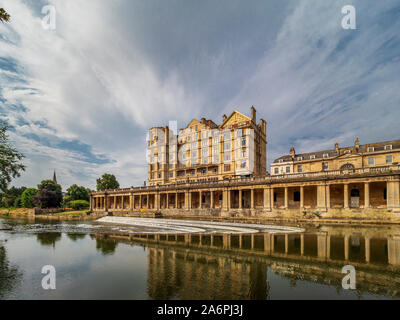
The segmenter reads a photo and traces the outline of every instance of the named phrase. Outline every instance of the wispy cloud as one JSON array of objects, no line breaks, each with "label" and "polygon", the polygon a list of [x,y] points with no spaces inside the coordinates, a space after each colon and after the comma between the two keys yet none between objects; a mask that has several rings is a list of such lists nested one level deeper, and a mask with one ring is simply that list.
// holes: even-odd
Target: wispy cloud
[{"label": "wispy cloud", "polygon": [[[268,157],[269,161],[295,146],[298,153],[332,146],[337,139],[342,144],[351,144],[357,135],[364,142],[398,137],[399,99],[399,56],[400,48],[398,15],[400,8],[396,1],[345,1],[325,2],[313,0],[295,1],[255,1],[250,4],[237,0],[223,1],[204,1],[200,4],[175,0],[165,2],[116,0],[112,1],[54,0],[46,1],[0,0],[0,6],[7,8],[12,17],[12,23],[0,26],[0,117],[8,119],[14,127],[11,138],[26,156],[27,171],[15,184],[33,185],[50,176],[55,167],[65,188],[76,182],[94,187],[96,177],[105,172],[115,173],[123,186],[142,184],[146,177],[145,154],[145,135],[148,127],[167,124],[169,120],[178,120],[181,127],[194,117],[205,116],[219,122],[221,115],[236,108],[248,114],[250,105],[255,105],[259,115],[268,121]],[[50,3],[57,9],[57,30],[45,31],[41,25],[41,6]],[[341,7],[352,3],[357,9],[357,30],[341,29]]]}]

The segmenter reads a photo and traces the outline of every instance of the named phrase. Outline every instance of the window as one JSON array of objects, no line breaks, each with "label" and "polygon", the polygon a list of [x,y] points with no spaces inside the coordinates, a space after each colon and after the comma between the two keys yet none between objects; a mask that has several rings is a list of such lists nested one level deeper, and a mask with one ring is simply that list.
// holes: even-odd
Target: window
[{"label": "window", "polygon": [[303,172],[302,165],[299,165],[297,168],[297,170],[299,173]]},{"label": "window", "polygon": [[202,164],[208,164],[208,158],[202,158]]},{"label": "window", "polygon": [[241,164],[241,168],[246,168],[246,162],[242,162]]},{"label": "window", "polygon": [[327,162],[323,162],[322,165],[322,170],[328,170],[329,168],[329,164]]},{"label": "window", "polygon": [[392,150],[392,145],[386,145],[384,149],[387,150]]},{"label": "window", "polygon": [[244,137],[242,140],[242,146],[246,146],[246,140]]},{"label": "window", "polygon": [[297,157],[297,159],[298,161],[302,161],[303,159],[303,157]]},{"label": "window", "polygon": [[231,160],[231,156],[230,152],[226,153],[224,155],[224,161],[230,161]]},{"label": "window", "polygon": [[346,150],[345,149],[344,154],[350,154],[351,152],[351,150]]},{"label": "window", "polygon": [[218,173],[218,168],[216,167],[212,169],[213,174],[214,173]]},{"label": "window", "polygon": [[169,164],[169,169],[173,169],[173,165],[171,164]]},{"label": "window", "polygon": [[275,174],[279,174],[279,168],[275,168],[274,171]]},{"label": "window", "polygon": [[315,155],[311,155],[310,158],[311,159],[315,159]]},{"label": "window", "polygon": [[224,165],[224,171],[227,172],[231,170],[230,167],[229,163],[228,165]]},{"label": "window", "polygon": [[151,179],[154,179],[154,173],[151,173]]},{"label": "window", "polygon": [[230,150],[231,148],[231,143],[230,142],[226,142],[224,145],[224,150]]},{"label": "window", "polygon": [[278,161],[279,163],[283,163],[283,159],[279,159]]},{"label": "window", "polygon": [[195,170],[191,170],[191,175],[194,176],[195,174]]},{"label": "window", "polygon": [[286,173],[290,173],[290,167],[288,165],[286,168]]},{"label": "window", "polygon": [[161,173],[158,173],[158,177],[160,180],[161,176]]},{"label": "window", "polygon": [[170,178],[173,178],[174,174],[173,172],[170,172],[169,175]]},{"label": "window", "polygon": [[367,150],[367,152],[374,152],[374,147],[368,147]]},{"label": "window", "polygon": [[202,142],[202,146],[208,146],[208,139],[204,140]]},{"label": "window", "polygon": [[204,169],[201,169],[201,174],[204,175],[207,173],[207,169],[206,168],[202,168]]},{"label": "window", "polygon": [[328,158],[329,156],[328,152],[327,154],[326,152],[324,155],[323,153],[323,158]]},{"label": "window", "polygon": [[368,160],[368,165],[374,165],[375,163],[375,158],[371,157],[369,157]]},{"label": "window", "polygon": [[299,191],[295,191],[293,194],[293,201],[296,202],[300,202],[300,193]]},{"label": "window", "polygon": [[195,129],[197,132],[198,130],[198,126],[196,124]]},{"label": "window", "polygon": [[393,156],[391,155],[387,156],[386,157],[386,162],[387,164],[391,164],[393,161]]}]

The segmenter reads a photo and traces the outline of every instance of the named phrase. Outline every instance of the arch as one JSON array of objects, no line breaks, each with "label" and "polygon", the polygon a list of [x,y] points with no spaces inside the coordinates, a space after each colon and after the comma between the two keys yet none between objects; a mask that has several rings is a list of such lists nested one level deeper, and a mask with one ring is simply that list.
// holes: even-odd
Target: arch
[{"label": "arch", "polygon": [[341,170],[348,170],[355,169],[354,165],[349,163],[345,163],[347,164],[342,165],[340,169]]}]

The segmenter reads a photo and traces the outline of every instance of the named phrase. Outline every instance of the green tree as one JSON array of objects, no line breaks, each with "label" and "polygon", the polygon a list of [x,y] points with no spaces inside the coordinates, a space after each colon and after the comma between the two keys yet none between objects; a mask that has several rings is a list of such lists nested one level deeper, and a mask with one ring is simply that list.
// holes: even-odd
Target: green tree
[{"label": "green tree", "polygon": [[9,138],[7,134],[7,131],[10,127],[7,122],[0,120],[0,190],[5,191],[7,190],[9,184],[13,178],[20,176],[20,172],[25,170],[25,166],[20,162],[24,156],[11,146],[9,142]]},{"label": "green tree", "polygon": [[62,200],[62,187],[58,184],[56,183],[52,180],[43,180],[37,187],[39,191],[44,190],[51,191],[55,192],[57,196],[55,201],[57,202],[53,203],[52,201],[54,200],[51,200],[51,203],[53,207],[60,207]]},{"label": "green tree", "polygon": [[65,202],[80,200],[84,200],[89,201],[91,190],[82,186],[77,186],[79,185],[74,184],[67,189],[66,197],[66,201]]},{"label": "green tree", "polygon": [[34,188],[28,188],[22,193],[21,198],[21,203],[22,207],[27,208],[34,208],[33,197],[37,195],[38,190]]},{"label": "green tree", "polygon": [[8,190],[7,190],[2,194],[1,201],[1,206],[7,208],[14,207],[16,203],[18,207],[18,203],[17,199],[20,198],[23,193],[26,189],[26,187],[13,187]]},{"label": "green tree", "polygon": [[116,178],[113,174],[104,174],[101,178],[97,179],[97,190],[100,191],[108,190],[113,189],[118,189],[120,186]]},{"label": "green tree", "polygon": [[0,8],[0,22],[8,22],[10,18],[10,15],[2,8]]}]

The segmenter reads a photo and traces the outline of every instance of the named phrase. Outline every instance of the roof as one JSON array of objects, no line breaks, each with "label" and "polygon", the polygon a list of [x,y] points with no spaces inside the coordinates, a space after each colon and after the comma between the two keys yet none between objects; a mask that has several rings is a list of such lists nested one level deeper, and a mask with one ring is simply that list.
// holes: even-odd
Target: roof
[{"label": "roof", "polygon": [[319,151],[299,154],[296,154],[293,160],[291,155],[285,155],[275,159],[273,163],[279,163],[280,159],[283,162],[289,162],[294,160],[296,161],[302,161],[296,159],[299,157],[303,157],[303,160],[315,160],[310,158],[313,154],[316,159],[324,159],[324,154],[328,154],[328,158],[336,157],[344,154],[344,151],[349,150],[354,154],[364,153],[368,152],[369,146],[374,148],[374,152],[385,151],[385,146],[392,145],[392,149],[400,149],[400,140],[392,140],[390,141],[379,142],[360,145],[360,146],[357,152],[355,146],[339,148],[339,155],[334,148],[332,149]]}]

